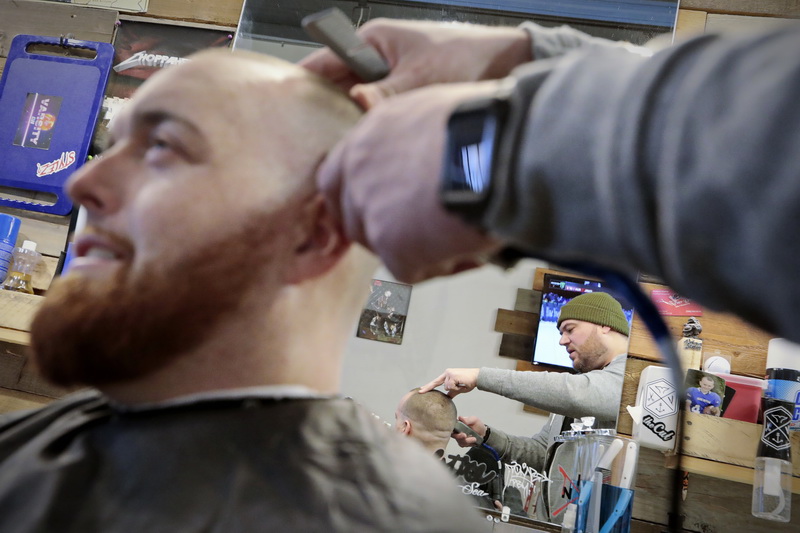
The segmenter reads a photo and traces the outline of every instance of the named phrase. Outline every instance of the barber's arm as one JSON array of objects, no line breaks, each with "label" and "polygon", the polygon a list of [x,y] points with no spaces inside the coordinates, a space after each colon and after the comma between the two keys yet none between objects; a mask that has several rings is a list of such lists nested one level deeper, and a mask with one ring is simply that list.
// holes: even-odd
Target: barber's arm
[{"label": "barber's arm", "polygon": [[586,260],[630,271],[643,271],[664,278],[675,290],[712,308],[724,308],[774,332],[799,340],[796,324],[800,285],[795,280],[800,261],[800,246],[786,246],[785,237],[800,227],[800,153],[780,147],[800,146],[800,116],[795,95],[800,88],[800,62],[794,52],[800,45],[800,30],[796,26],[760,35],[734,38],[705,36],[661,52],[646,60],[610,49],[575,55],[560,63],[535,97],[516,151],[522,155],[505,191],[487,213],[484,224],[496,234],[550,260]]},{"label": "barber's arm", "polygon": [[[800,46],[800,31],[790,29],[757,36],[731,38],[703,37],[644,58],[615,49],[571,53],[560,62],[534,94],[517,94],[529,104],[512,112],[524,121],[506,138],[517,157],[479,225],[460,224],[441,208],[438,197],[446,125],[450,112],[460,103],[484,97],[502,87],[496,82],[431,87],[396,97],[375,108],[320,169],[320,181],[332,203],[339,205],[349,234],[378,253],[397,277],[415,282],[478,264],[486,254],[509,244],[550,260],[585,260],[660,276],[677,291],[712,308],[725,308],[784,337],[800,341],[796,324],[800,285],[794,282],[800,262],[800,247],[786,241],[800,226],[800,153],[787,147],[800,146],[800,117],[796,103],[800,65],[795,52]],[[369,204],[383,195],[384,210]],[[516,73],[520,79],[533,74]]]},{"label": "barber's arm", "polygon": [[625,359],[624,355],[616,359],[604,370],[597,370],[581,374],[546,372],[520,372],[511,370],[481,367],[477,382],[477,389],[504,396],[547,411],[575,418],[586,416],[593,416],[600,420],[615,420],[618,413],[621,390],[624,379]]},{"label": "barber's arm", "polygon": [[[540,432],[532,437],[525,437],[510,435],[494,427],[490,429],[479,418],[472,416],[460,417],[459,419],[483,437],[485,444],[493,449],[503,461],[510,462],[515,461],[519,463],[524,463],[539,470],[543,464],[548,444],[548,438],[553,420],[551,417]],[[453,437],[461,447],[475,446],[476,439],[464,433],[454,433]]]},{"label": "barber's arm", "polygon": [[[390,67],[390,74],[384,79],[371,83],[362,83],[335,54],[326,48],[317,51],[302,60],[299,64],[335,83],[350,92],[351,96],[367,110],[383,99],[417,88],[439,83],[476,81],[501,78],[509,74],[514,67],[532,60],[533,48],[531,41],[531,33],[535,25],[528,28],[485,26],[469,24],[398,20],[379,18],[366,23],[358,32],[365,41],[374,46]],[[579,38],[572,36],[564,44],[549,35],[537,49],[542,53],[577,43]]]},{"label": "barber's arm", "polygon": [[489,26],[448,22],[412,21],[378,18],[365,23],[358,31],[361,37],[375,48],[391,67],[387,78],[371,83],[363,83],[328,47],[318,50],[300,61],[300,65],[328,79],[350,93],[354,99],[367,110],[384,99],[413,89],[440,83],[467,82],[496,79],[507,76],[514,68],[529,61],[558,57],[578,48],[623,46],[630,50],[642,52],[642,48],[591,36],[567,26],[547,28],[529,21],[515,27]]},{"label": "barber's arm", "polygon": [[539,433],[530,437],[510,435],[495,427],[491,427],[489,437],[486,444],[492,447],[499,454],[501,459],[506,462],[513,462],[524,463],[537,470],[542,471],[547,450],[549,445],[548,438],[554,417],[550,417]]}]

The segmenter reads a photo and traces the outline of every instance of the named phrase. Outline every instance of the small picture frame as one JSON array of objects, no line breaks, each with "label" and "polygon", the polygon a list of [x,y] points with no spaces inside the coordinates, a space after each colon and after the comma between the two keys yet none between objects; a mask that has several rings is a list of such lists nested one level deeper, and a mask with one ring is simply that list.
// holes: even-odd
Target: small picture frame
[{"label": "small picture frame", "polygon": [[715,416],[721,416],[723,411],[723,403],[725,395],[726,384],[725,380],[713,374],[694,369],[689,369],[686,374],[685,385],[686,392],[684,404],[684,408],[691,412]]},{"label": "small picture frame", "polygon": [[402,344],[412,285],[373,279],[370,286],[370,293],[359,320],[356,333],[357,337],[395,344]]}]

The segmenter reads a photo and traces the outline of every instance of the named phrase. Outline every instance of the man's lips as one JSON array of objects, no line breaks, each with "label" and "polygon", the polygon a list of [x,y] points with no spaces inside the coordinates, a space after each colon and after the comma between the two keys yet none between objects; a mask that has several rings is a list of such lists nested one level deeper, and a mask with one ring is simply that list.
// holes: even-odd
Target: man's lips
[{"label": "man's lips", "polygon": [[80,258],[95,258],[103,260],[121,260],[129,258],[133,253],[127,243],[124,244],[117,239],[94,233],[89,233],[80,236],[74,241],[75,249],[75,257]]},{"label": "man's lips", "polygon": [[86,273],[103,273],[117,267],[121,261],[128,260],[132,255],[130,248],[121,240],[94,233],[88,233],[80,236],[74,241],[75,253],[67,268],[68,272],[79,271]]}]

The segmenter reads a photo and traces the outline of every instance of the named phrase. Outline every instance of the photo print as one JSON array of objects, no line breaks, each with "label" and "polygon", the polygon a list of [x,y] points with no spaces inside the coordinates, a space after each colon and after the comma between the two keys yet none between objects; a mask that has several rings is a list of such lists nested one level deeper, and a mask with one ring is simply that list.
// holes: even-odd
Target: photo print
[{"label": "photo print", "polygon": [[373,279],[370,286],[370,293],[358,323],[357,332],[357,337],[396,344],[402,343],[412,286],[395,282]]},{"label": "photo print", "polygon": [[726,383],[724,379],[710,373],[694,369],[687,370],[685,385],[686,392],[685,401],[685,409],[691,412],[716,416],[721,416],[723,409],[723,402],[725,395]]}]

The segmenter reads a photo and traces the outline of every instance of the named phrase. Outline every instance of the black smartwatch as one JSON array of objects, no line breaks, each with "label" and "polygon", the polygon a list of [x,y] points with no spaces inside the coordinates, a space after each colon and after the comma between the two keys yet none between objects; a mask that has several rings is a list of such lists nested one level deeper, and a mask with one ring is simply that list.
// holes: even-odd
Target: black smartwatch
[{"label": "black smartwatch", "polygon": [[509,99],[500,93],[493,96],[463,103],[455,109],[448,120],[441,188],[441,201],[448,210],[457,214],[471,224],[480,226],[493,189],[493,180],[497,178],[496,163],[504,129],[509,113]]},{"label": "black smartwatch", "polygon": [[507,192],[518,157],[519,141],[528,118],[528,109],[538,89],[552,70],[552,62],[540,61],[528,64],[515,70],[520,76],[505,78],[494,95],[462,103],[454,110],[448,120],[440,192],[440,198],[445,208],[471,224],[487,232],[492,230],[485,224],[485,216],[495,194]]}]

